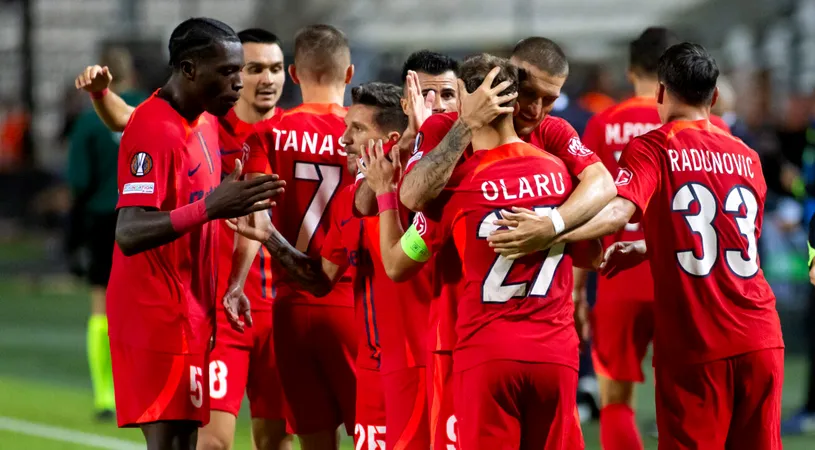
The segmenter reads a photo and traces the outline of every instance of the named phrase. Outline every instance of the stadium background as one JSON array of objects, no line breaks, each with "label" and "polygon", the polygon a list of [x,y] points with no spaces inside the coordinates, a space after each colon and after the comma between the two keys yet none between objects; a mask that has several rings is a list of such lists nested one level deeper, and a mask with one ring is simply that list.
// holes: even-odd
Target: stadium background
[{"label": "stadium background", "polygon": [[[761,242],[762,265],[776,292],[788,347],[784,404],[786,413],[798,407],[805,389],[804,330],[808,296],[803,225],[811,214],[811,200],[791,195],[796,176],[808,178],[815,145],[815,47],[815,0],[502,0],[274,0],[0,0],[0,449],[142,448],[140,432],[94,423],[85,352],[85,327],[88,310],[88,290],[69,275],[62,242],[71,199],[65,184],[66,138],[76,114],[90,105],[86,95],[73,89],[74,75],[96,60],[104,47],[125,45],[134,55],[140,84],[146,91],[158,87],[166,74],[166,43],[172,28],[186,17],[204,15],[224,20],[238,30],[255,25],[274,31],[282,38],[289,63],[292,37],[298,26],[325,21],[343,29],[350,37],[357,73],[353,84],[374,80],[397,81],[401,63],[411,51],[426,47],[459,57],[483,50],[503,55],[519,38],[536,34],[553,38],[565,48],[573,70],[555,113],[567,117],[580,132],[591,112],[611,99],[624,99],[630,92],[623,76],[627,60],[626,43],[649,25],[666,25],[713,50],[736,95],[725,118],[737,121],[736,131],[761,153],[770,190]],[[653,420],[653,390],[648,383],[638,390],[638,405],[644,428]],[[250,448],[248,418],[240,418],[235,449]],[[296,87],[288,81],[281,105],[288,108],[299,101]],[[585,424],[587,448],[599,448],[597,424]],[[785,439],[788,449],[815,448],[815,438]],[[648,439],[647,448],[656,448],[656,440]]]}]

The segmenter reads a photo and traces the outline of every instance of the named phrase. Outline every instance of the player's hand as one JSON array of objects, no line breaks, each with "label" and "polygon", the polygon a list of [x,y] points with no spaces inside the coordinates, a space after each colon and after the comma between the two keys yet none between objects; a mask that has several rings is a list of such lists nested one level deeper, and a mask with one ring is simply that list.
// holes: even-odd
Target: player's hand
[{"label": "player's hand", "polygon": [[481,85],[473,93],[468,93],[464,83],[461,79],[457,79],[458,91],[458,99],[460,119],[470,130],[476,130],[491,122],[501,114],[510,114],[514,112],[514,108],[510,106],[501,106],[517,97],[517,92],[501,96],[500,94],[512,84],[509,80],[499,83],[496,87],[491,86],[500,71],[500,67],[495,67],[485,78]]},{"label": "player's hand", "polygon": [[369,185],[378,196],[390,192],[395,192],[397,184],[401,176],[402,171],[399,150],[397,146],[392,147],[390,154],[390,161],[384,153],[382,140],[377,140],[375,144],[372,139],[367,146],[363,146],[361,150],[361,156],[363,164],[359,166],[360,170],[365,177]]},{"label": "player's hand", "polygon": [[253,324],[251,313],[250,302],[244,293],[242,287],[238,284],[232,283],[228,288],[223,298],[222,303],[225,309],[227,318],[231,326],[236,330],[242,332],[246,326],[251,327]]},{"label": "player's hand", "polygon": [[227,226],[234,231],[247,238],[255,241],[264,242],[271,238],[272,235],[276,230],[270,220],[259,221],[255,220],[255,214],[244,216],[237,218],[226,219]]},{"label": "player's hand", "polygon": [[76,89],[83,89],[88,92],[91,93],[101,92],[108,88],[112,81],[113,77],[108,67],[104,66],[95,65],[93,66],[88,66],[83,72],[79,74],[75,80],[75,85]]},{"label": "player's hand", "polygon": [[607,248],[604,255],[603,262],[600,264],[599,273],[607,278],[612,278],[622,271],[632,268],[646,260],[647,256],[647,248],[643,239],[638,241],[616,242]]},{"label": "player's hand", "polygon": [[405,87],[405,114],[409,117],[408,132],[414,135],[418,132],[425,120],[433,114],[433,105],[435,101],[435,91],[430,91],[426,97],[423,97],[420,82],[416,71],[408,71]]},{"label": "player's hand", "polygon": [[581,352],[588,350],[589,344],[591,338],[590,315],[590,307],[587,300],[585,288],[578,290],[574,290],[573,295],[575,309],[574,314],[575,327],[580,341],[580,346]]},{"label": "player's hand", "polygon": [[545,250],[551,246],[556,236],[553,223],[548,216],[541,216],[529,209],[513,207],[512,212],[506,211],[500,212],[503,218],[493,223],[503,228],[493,231],[487,239],[490,246],[496,252],[510,260],[514,260],[535,252]]},{"label": "player's hand", "polygon": [[281,195],[284,191],[285,181],[279,180],[278,175],[265,175],[249,180],[238,181],[242,171],[242,163],[236,158],[234,171],[227,176],[211,194],[205,198],[206,211],[210,219],[223,218],[231,218],[243,216],[275,206],[270,199]]}]

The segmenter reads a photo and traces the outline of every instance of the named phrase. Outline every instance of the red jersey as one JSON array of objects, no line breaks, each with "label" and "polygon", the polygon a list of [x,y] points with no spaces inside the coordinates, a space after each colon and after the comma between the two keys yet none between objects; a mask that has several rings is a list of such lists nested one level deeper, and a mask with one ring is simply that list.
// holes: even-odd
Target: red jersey
[{"label": "red jersey", "polygon": [[[205,352],[213,334],[216,294],[218,223],[209,222],[171,242],[129,257],[115,245],[107,301],[107,313],[110,323],[110,336],[113,340],[144,349],[176,354]],[[163,211],[170,211],[202,199],[216,188],[221,178],[221,162],[218,156],[218,123],[216,118],[206,113],[189,123],[165,101],[155,94],[135,109],[123,134],[120,146],[118,175],[119,197],[117,208],[140,207]]]},{"label": "red jersey", "polygon": [[[219,118],[219,131],[220,153],[222,164],[222,177],[229,174],[235,169],[235,159],[241,159],[244,163],[248,157],[248,147],[246,143],[247,138],[254,132],[255,126],[239,119],[233,109],[223,117]],[[272,289],[271,256],[267,249],[262,245],[253,263],[245,281],[244,292],[251,301],[252,310],[267,310],[271,308],[271,304],[274,297]],[[218,278],[219,285],[217,291],[219,297],[225,293],[231,270],[231,265],[234,246],[234,232],[226,225],[226,221],[221,221],[220,230],[220,241],[218,258],[220,272]],[[280,108],[276,108],[274,117],[267,120],[272,120],[283,112]]]},{"label": "red jersey", "polygon": [[561,244],[545,252],[539,252],[513,262],[496,254],[485,239],[497,228],[493,222],[499,219],[501,210],[517,206],[533,209],[544,215],[567,199],[572,189],[571,176],[563,161],[533,146],[522,143],[512,143],[490,150],[478,151],[457,167],[443,192],[425,213],[417,214],[414,223],[418,235],[422,236],[431,253],[452,238],[463,265],[464,283],[458,299],[456,329],[458,340],[453,354],[455,371],[461,371],[490,360],[511,360],[562,364],[577,369],[579,341],[574,326],[573,316],[571,259]]},{"label": "red jersey", "polygon": [[[244,169],[244,173],[263,173],[270,169],[287,182],[286,192],[276,200],[277,205],[272,211],[272,221],[281,234],[299,250],[313,257],[319,257],[324,238],[329,230],[329,220],[331,204],[335,196],[345,187],[353,183],[354,175],[346,170],[346,152],[339,141],[345,129],[344,117],[347,109],[335,104],[304,104],[281,114],[278,118],[256,124],[256,132],[248,138],[249,156]],[[353,297],[349,279],[342,280],[329,295],[322,299],[315,298],[301,289],[279,268],[274,281],[276,300],[303,303],[353,306]]]},{"label": "red jersey", "polygon": [[[460,264],[455,264],[457,256],[450,245],[447,249],[434,256],[434,260],[428,263],[433,266],[434,299],[430,307],[430,336],[428,337],[432,350],[440,352],[452,351],[455,346],[456,334],[454,330],[457,292],[462,288],[453,285],[456,281],[461,279]],[[577,133],[571,125],[563,119],[552,116],[546,116],[537,129],[528,136],[520,136],[523,140],[560,158],[566,165],[573,176],[579,175],[586,167],[601,161],[596,155],[583,145]],[[412,157],[406,165],[405,173],[409,172],[418,160],[433,150],[450,130],[458,116],[457,112],[433,114],[423,124],[418,134]],[[466,160],[474,152],[470,145],[465,152],[462,160]]]},{"label": "red jersey", "polygon": [[361,335],[360,349],[368,349],[358,352],[358,363],[366,364],[375,359],[382,364],[376,366],[385,374],[406,368],[424,366],[426,355],[426,335],[430,294],[430,276],[425,272],[419,273],[410,280],[398,283],[389,278],[382,262],[378,217],[355,218],[353,206],[356,186],[349,186],[336,199],[332,213],[332,227],[323,246],[323,257],[339,265],[356,267],[357,275],[354,284],[356,314]]},{"label": "red jersey", "polygon": [[637,207],[635,221],[644,216],[645,232],[651,268],[657,280],[655,291],[655,364],[695,364],[721,359],[756,350],[783,347],[779,318],[775,308],[775,298],[759,266],[757,244],[762,224],[766,187],[758,155],[741,141],[704,120],[696,121],[674,121],[631,141],[623,152],[616,181],[619,195],[632,201]]}]

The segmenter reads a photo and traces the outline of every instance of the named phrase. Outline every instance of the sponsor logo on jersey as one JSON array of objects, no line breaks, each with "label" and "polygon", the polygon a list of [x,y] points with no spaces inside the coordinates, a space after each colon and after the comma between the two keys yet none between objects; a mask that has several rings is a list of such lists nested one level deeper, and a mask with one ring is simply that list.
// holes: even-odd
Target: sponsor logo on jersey
[{"label": "sponsor logo on jersey", "polygon": [[426,233],[427,229],[427,224],[425,216],[421,213],[417,213],[414,219],[413,223],[419,235],[422,236]]},{"label": "sponsor logo on jersey", "polygon": [[130,170],[132,175],[137,177],[141,177],[146,175],[150,173],[153,167],[153,162],[151,156],[145,152],[137,152],[132,158],[130,164]]},{"label": "sponsor logo on jersey", "polygon": [[568,149],[569,153],[576,156],[583,157],[591,155],[592,151],[586,147],[578,137],[574,137],[570,140]]},{"label": "sponsor logo on jersey", "polygon": [[134,183],[127,183],[123,186],[122,195],[133,194],[153,194],[154,192],[155,184],[152,182],[136,182]]},{"label": "sponsor logo on jersey", "polygon": [[615,185],[620,186],[628,185],[631,181],[633,177],[633,173],[629,170],[625,168],[620,168],[618,172],[617,176],[615,180]]}]

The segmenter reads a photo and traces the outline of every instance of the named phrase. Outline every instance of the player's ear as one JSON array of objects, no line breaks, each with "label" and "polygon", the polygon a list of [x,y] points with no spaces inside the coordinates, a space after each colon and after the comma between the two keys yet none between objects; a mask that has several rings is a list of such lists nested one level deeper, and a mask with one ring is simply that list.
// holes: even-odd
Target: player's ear
[{"label": "player's ear", "polygon": [[719,95],[719,89],[720,88],[716,87],[713,92],[713,93],[710,106],[713,107],[717,102]]},{"label": "player's ear", "polygon": [[401,135],[398,131],[393,131],[387,134],[387,142],[391,142],[396,143],[400,139]]},{"label": "player's ear", "polygon": [[407,108],[407,101],[405,97],[403,96],[400,100],[400,104],[403,111],[406,115],[408,113]]},{"label": "player's ear", "polygon": [[352,79],[355,72],[355,69],[353,64],[350,64],[346,70],[345,81],[346,85],[350,84]]},{"label": "player's ear", "polygon": [[631,67],[629,67],[626,72],[626,77],[629,84],[633,85],[636,77],[636,75],[634,71]]},{"label": "player's ear", "polygon": [[517,99],[514,101],[513,108],[513,116],[517,116],[520,112],[521,107]]},{"label": "player's ear", "polygon": [[659,104],[663,104],[664,100],[665,90],[665,85],[661,83],[659,83],[657,89],[656,95],[657,103]]},{"label": "player's ear", "polygon": [[190,60],[183,60],[180,64],[180,70],[184,77],[190,80],[194,79],[196,70],[194,62]]},{"label": "player's ear", "polygon": [[288,72],[291,79],[293,83],[299,85],[300,83],[299,77],[297,76],[295,63],[288,66]]}]

